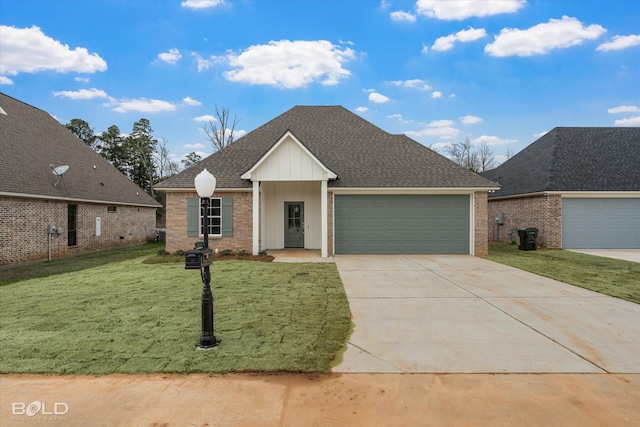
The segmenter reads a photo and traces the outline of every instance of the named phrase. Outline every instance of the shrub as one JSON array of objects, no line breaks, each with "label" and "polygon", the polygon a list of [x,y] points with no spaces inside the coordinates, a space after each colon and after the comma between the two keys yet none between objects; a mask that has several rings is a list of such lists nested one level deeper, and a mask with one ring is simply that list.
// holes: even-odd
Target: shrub
[{"label": "shrub", "polygon": [[176,250],[174,253],[174,255],[182,256],[186,255],[185,254],[184,250]]},{"label": "shrub", "polygon": [[250,252],[247,251],[243,249],[243,250],[238,251],[237,255],[242,256],[246,256],[250,255]]},{"label": "shrub", "polygon": [[225,249],[221,251],[221,255],[224,256],[228,256],[233,255],[233,251],[230,249]]},{"label": "shrub", "polygon": [[258,254],[260,255],[258,256],[267,256],[268,254],[266,249],[262,249],[264,250],[260,250]]},{"label": "shrub", "polygon": [[170,255],[170,253],[164,249],[162,249],[157,251],[157,255],[161,256],[165,256]]}]

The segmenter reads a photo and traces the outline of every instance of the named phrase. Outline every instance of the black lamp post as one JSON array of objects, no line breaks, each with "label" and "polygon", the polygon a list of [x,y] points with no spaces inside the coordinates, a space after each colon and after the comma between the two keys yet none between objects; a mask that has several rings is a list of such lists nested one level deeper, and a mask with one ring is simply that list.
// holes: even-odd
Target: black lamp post
[{"label": "black lamp post", "polygon": [[[203,289],[201,301],[202,305],[202,330],[198,348],[203,349],[210,349],[219,345],[214,334],[214,300],[210,285],[211,278],[209,265],[213,259],[205,261],[201,269],[201,273],[203,284]],[[205,169],[195,177],[194,182],[196,190],[201,200],[202,221],[204,246],[203,257],[211,257],[211,252],[208,243],[209,214],[210,198],[214,193],[216,185],[216,178]]]}]

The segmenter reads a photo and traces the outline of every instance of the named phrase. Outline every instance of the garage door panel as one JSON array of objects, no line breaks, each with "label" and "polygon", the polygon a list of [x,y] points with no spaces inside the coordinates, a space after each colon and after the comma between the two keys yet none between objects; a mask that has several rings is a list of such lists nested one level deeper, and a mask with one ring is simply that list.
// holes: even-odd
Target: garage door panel
[{"label": "garage door panel", "polygon": [[640,199],[584,198],[586,199],[563,199],[562,206],[562,247],[569,249],[629,249],[640,248]]},{"label": "garage door panel", "polygon": [[466,195],[437,196],[413,195],[384,196],[379,195],[335,195],[335,250],[337,254],[388,254],[411,253],[469,253],[470,229],[470,196]]}]

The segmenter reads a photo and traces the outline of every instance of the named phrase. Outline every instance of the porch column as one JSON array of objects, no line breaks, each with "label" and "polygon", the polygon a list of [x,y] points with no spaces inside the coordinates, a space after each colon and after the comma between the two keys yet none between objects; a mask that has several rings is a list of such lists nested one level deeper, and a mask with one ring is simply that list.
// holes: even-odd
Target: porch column
[{"label": "porch column", "polygon": [[258,255],[259,251],[259,240],[260,232],[259,234],[260,219],[259,214],[260,216],[259,201],[260,200],[259,193],[259,181],[252,181],[252,251],[253,255]]},{"label": "porch column", "polygon": [[323,258],[328,256],[328,214],[327,191],[327,179],[321,181],[321,255]]}]

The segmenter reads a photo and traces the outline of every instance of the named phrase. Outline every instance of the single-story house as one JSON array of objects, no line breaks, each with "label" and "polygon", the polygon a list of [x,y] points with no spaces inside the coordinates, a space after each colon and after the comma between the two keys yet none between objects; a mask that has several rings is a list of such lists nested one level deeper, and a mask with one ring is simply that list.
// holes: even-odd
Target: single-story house
[{"label": "single-story house", "polygon": [[46,112],[0,92],[0,265],[4,265],[94,250],[122,244],[144,241],[155,238],[155,223],[156,209],[161,205]]},{"label": "single-story house", "polygon": [[296,106],[242,137],[188,169],[158,184],[155,189],[166,192],[167,246],[168,252],[191,248],[202,235],[199,204],[193,178],[205,168],[217,178],[217,187],[213,197],[210,232],[213,248],[250,251],[255,254],[262,250],[290,248],[319,249],[323,257],[335,254],[360,254],[441,253],[486,255],[488,249],[487,228],[487,193],[498,188],[496,184],[460,166],[404,135],[391,135],[341,106]]},{"label": "single-story house", "polygon": [[[489,195],[489,235],[492,240],[506,241],[509,230],[533,226],[539,230],[538,243],[550,248],[580,249],[615,248],[640,248],[640,128],[608,127],[556,127],[497,168],[483,173],[483,176],[500,184],[501,188]],[[504,225],[497,227],[495,219],[501,211],[504,217]]]}]

